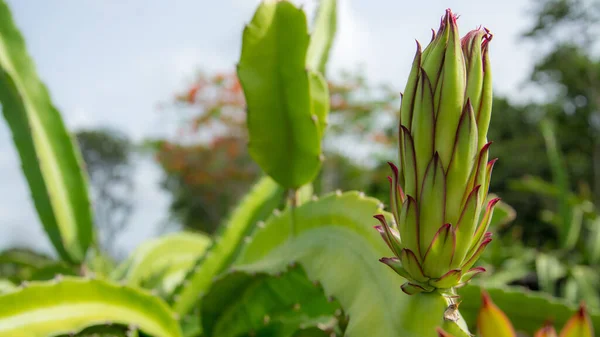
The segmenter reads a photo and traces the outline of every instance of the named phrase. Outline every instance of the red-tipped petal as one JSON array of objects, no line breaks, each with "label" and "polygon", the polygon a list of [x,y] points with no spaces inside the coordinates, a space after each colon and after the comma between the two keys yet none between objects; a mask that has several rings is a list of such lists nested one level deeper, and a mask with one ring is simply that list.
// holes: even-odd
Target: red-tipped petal
[{"label": "red-tipped petal", "polygon": [[387,162],[390,167],[392,170],[396,178],[398,177],[399,172],[397,166],[391,162]]},{"label": "red-tipped petal", "polygon": [[412,279],[409,273],[403,267],[401,262],[398,258],[394,257],[390,258],[386,257],[379,259],[379,261],[387,265],[388,266],[398,274],[404,278],[410,281]]},{"label": "red-tipped petal", "polygon": [[547,321],[542,328],[536,331],[534,335],[534,337],[557,337],[557,333],[555,329],[550,321]]},{"label": "red-tipped petal", "polygon": [[417,254],[418,258],[422,258],[419,242],[420,233],[419,220],[419,214],[416,201],[409,195],[408,195],[403,205],[400,216],[400,222],[398,225],[398,230],[403,241],[403,245]]},{"label": "red-tipped petal", "polygon": [[457,269],[449,271],[438,279],[432,280],[429,281],[429,284],[437,288],[444,289],[450,288],[456,285],[460,282],[461,278],[461,270]]},{"label": "red-tipped petal", "polygon": [[465,284],[469,282],[473,277],[480,273],[482,273],[486,271],[487,270],[483,267],[477,267],[470,269],[462,275],[460,282]]},{"label": "red-tipped petal", "polygon": [[423,261],[423,271],[429,276],[433,278],[438,278],[445,274],[449,270],[454,254],[456,246],[456,241],[455,232],[450,224],[446,224],[440,227],[434,236],[425,254]]},{"label": "red-tipped petal", "polygon": [[515,331],[509,319],[503,311],[495,305],[487,292],[483,291],[482,294],[482,301],[483,303],[478,315],[477,322],[477,326],[480,336],[481,337],[516,337]]},{"label": "red-tipped petal", "polygon": [[587,312],[584,304],[582,303],[577,313],[570,318],[561,331],[559,337],[594,337],[594,330],[589,316]]},{"label": "red-tipped petal", "polygon": [[415,254],[411,250],[407,249],[403,249],[399,257],[405,270],[409,273],[414,280],[418,282],[426,282],[428,279],[423,272],[422,266],[420,264]]},{"label": "red-tipped petal", "polygon": [[401,287],[402,291],[407,294],[410,295],[418,294],[419,293],[424,292],[427,290],[425,288],[419,285],[414,284],[410,283],[404,283]]},{"label": "red-tipped petal", "polygon": [[397,167],[393,163],[389,162],[388,163],[393,172],[392,177],[388,177],[390,184],[390,203],[392,213],[393,213],[396,224],[399,224],[400,218],[399,219],[400,213],[399,213],[405,198],[404,194],[399,184],[399,171]]},{"label": "red-tipped petal", "polygon": [[464,264],[462,268],[464,269],[468,269],[472,267],[477,261],[483,252],[485,248],[492,240],[492,239],[488,237],[487,239],[486,237],[478,248],[470,257]]},{"label": "red-tipped petal", "polygon": [[457,268],[462,264],[471,248],[473,238],[479,218],[479,214],[481,209],[481,204],[480,200],[482,199],[480,191],[481,185],[476,185],[469,195],[464,206],[455,229],[456,233],[456,247],[455,256],[450,267]]},{"label": "red-tipped petal", "polygon": [[373,216],[381,223],[381,226],[377,226],[375,227],[380,233],[394,254],[398,257],[402,249],[402,245],[400,240],[400,236],[397,231],[389,227],[385,218],[382,214],[378,214]]},{"label": "red-tipped petal", "polygon": [[[446,177],[440,157],[436,152],[431,159],[427,167],[423,180],[420,194],[419,205],[425,205],[426,211],[419,213],[419,238],[421,253],[426,252],[436,234],[439,230],[439,226],[445,223],[446,181]],[[436,277],[442,276],[438,274]]]},{"label": "red-tipped petal", "polygon": [[404,187],[404,191],[407,196],[418,196],[418,188],[421,186],[418,186],[417,171],[417,163],[415,153],[415,149],[413,139],[410,131],[405,127],[401,125],[401,129],[403,137],[402,142],[403,146],[402,151],[403,166],[402,164],[403,174],[405,178]]},{"label": "red-tipped petal", "polygon": [[486,175],[484,181],[484,187],[483,192],[484,190],[484,195],[487,195],[489,191],[489,187],[491,179],[493,168],[498,159],[499,158],[494,158],[487,163],[486,170]]},{"label": "red-tipped petal", "polygon": [[488,228],[492,218],[495,205],[500,201],[500,198],[495,198],[490,200],[487,205],[486,210],[482,219],[473,236],[472,243],[470,250],[471,253],[486,237]]},{"label": "red-tipped petal", "polygon": [[484,145],[480,151],[478,159],[477,169],[473,184],[475,185],[483,183],[484,177],[483,179],[484,172],[483,172],[487,166],[487,160],[489,152],[489,148],[490,148],[493,142],[491,141]]}]

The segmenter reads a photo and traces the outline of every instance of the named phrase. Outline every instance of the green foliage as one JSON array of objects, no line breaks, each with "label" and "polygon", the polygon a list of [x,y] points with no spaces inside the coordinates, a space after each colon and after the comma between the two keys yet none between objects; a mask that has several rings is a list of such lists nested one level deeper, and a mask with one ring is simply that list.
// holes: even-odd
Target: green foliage
[{"label": "green foliage", "polygon": [[313,27],[313,31],[311,35],[310,42],[307,52],[307,64],[310,69],[320,72],[322,74],[326,74],[326,66],[330,50],[332,46],[336,32],[337,26],[337,0],[320,0],[318,9]]},{"label": "green foliage", "polygon": [[[244,29],[242,51],[237,71],[245,95],[248,113],[247,118],[249,137],[249,152],[262,169],[285,188],[297,188],[313,180],[321,166],[321,134],[318,117],[323,114],[322,107],[327,105],[326,99],[329,95],[322,95],[328,89],[322,85],[323,80],[309,80],[318,75],[306,70],[306,56],[309,40],[305,13],[287,1],[261,2],[250,24]],[[319,89],[320,94],[313,94],[314,89]],[[315,87],[312,83],[319,83],[319,88]]]},{"label": "green foliage", "polygon": [[0,336],[25,337],[39,337],[76,332],[93,325],[102,325],[108,322],[127,325],[132,324],[151,335],[158,337],[180,337],[181,333],[179,326],[168,306],[158,298],[142,291],[99,280],[88,280],[69,277],[53,281],[41,282],[31,282],[27,286],[0,296]]},{"label": "green foliage", "polygon": [[56,274],[69,275],[76,275],[76,268],[62,261],[56,261],[45,255],[26,249],[19,249],[15,248],[3,251],[0,255],[0,277],[5,278],[17,284],[23,281],[44,280],[52,279]]},{"label": "green foliage", "polygon": [[94,213],[94,221],[97,231],[99,244],[103,249],[116,255],[114,244],[118,234],[125,230],[129,222],[134,203],[132,193],[134,187],[132,153],[133,146],[126,135],[116,130],[103,128],[105,129],[78,130],[75,135],[81,151],[86,171],[89,177],[90,191]]},{"label": "green foliage", "polygon": [[213,241],[212,245],[202,257],[198,259],[181,284],[174,292],[172,299],[174,310],[182,315],[188,313],[198,302],[198,297],[209,288],[213,278],[226,268],[237,255],[243,241],[259,222],[263,220],[278,207],[283,197],[283,189],[279,186],[269,177],[263,177],[233,211],[227,221],[222,225],[221,232]]},{"label": "green foliage", "polygon": [[524,194],[533,193],[552,202],[551,208],[542,211],[541,217],[553,227],[557,235],[557,240],[545,242],[544,246],[537,249],[530,248],[536,256],[531,260],[529,254],[521,256],[517,269],[513,264],[513,270],[525,269],[530,270],[534,269],[539,289],[555,296],[563,297],[574,303],[583,300],[592,308],[600,309],[600,295],[597,290],[600,285],[600,275],[597,271],[597,253],[600,246],[597,224],[600,216],[595,210],[594,203],[584,194],[577,194],[571,190],[570,178],[564,158],[557,140],[556,133],[553,123],[550,119],[543,119],[540,125],[545,142],[552,175],[552,182],[548,182],[538,177],[528,177],[511,183],[514,189]]},{"label": "green foliage", "polygon": [[543,120],[540,125],[545,141],[549,160],[554,182],[558,189],[559,212],[561,219],[560,223],[558,227],[558,231],[561,247],[567,249],[572,249],[577,243],[581,229],[581,222],[573,221],[573,209],[570,207],[568,198],[570,194],[568,177],[564,163],[559,149],[557,143],[552,123],[548,120]]},{"label": "green foliage", "polygon": [[337,322],[334,316],[336,312],[341,315],[339,304],[326,298],[319,284],[310,282],[301,268],[295,266],[281,275],[274,276],[264,273],[250,275],[243,272],[235,272],[226,274],[215,281],[210,291],[203,299],[202,318],[205,336],[234,337],[250,333],[261,336],[284,337],[290,337],[301,328],[316,327],[333,332]]},{"label": "green foliage", "polygon": [[[297,263],[305,269],[309,279],[319,281],[322,285],[326,295],[336,297],[350,318],[345,333],[350,336],[397,336],[400,331],[403,336],[434,336],[436,325],[445,325],[457,335],[462,329],[455,323],[443,321],[443,314],[448,305],[447,300],[438,294],[421,294],[417,296],[408,296],[400,290],[401,278],[383,264],[372,263],[390,252],[375,229],[373,215],[380,210],[380,204],[376,199],[365,197],[356,191],[342,194],[330,194],[316,201],[311,201],[297,208],[292,208],[270,218],[263,228],[257,228],[250,242],[232,268],[239,271],[279,273],[285,270],[289,263]],[[296,236],[289,238],[293,222]]]},{"label": "green foliage", "polygon": [[203,234],[187,232],[180,232],[166,235],[162,237],[145,242],[141,245],[115,270],[114,277],[123,281],[132,286],[139,286],[151,283],[153,288],[160,290],[162,294],[170,294],[175,286],[181,282],[186,273],[205,252],[211,244],[211,239]]},{"label": "green foliage", "polygon": [[89,203],[86,179],[81,168],[81,159],[76,146],[67,131],[60,114],[53,105],[46,88],[36,74],[34,66],[27,52],[24,40],[14,23],[7,5],[2,1],[0,5],[0,100],[3,114],[11,130],[14,142],[19,154],[24,174],[29,185],[32,197],[40,219],[53,245],[61,257],[67,261],[78,262],[83,260],[88,248],[93,242],[92,214]]},{"label": "green foliage", "polygon": [[[531,334],[542,326],[547,320],[552,320],[555,326],[563,326],[578,308],[575,305],[553,298],[547,295],[542,295],[527,291],[512,288],[494,288],[486,287],[485,289],[474,285],[468,285],[459,291],[462,301],[459,308],[466,321],[474,325],[477,319],[477,315],[481,305],[481,293],[484,289],[493,299],[495,303],[508,317],[514,325],[516,329]],[[600,327],[600,312],[593,310],[589,311],[594,327],[597,332]]]}]

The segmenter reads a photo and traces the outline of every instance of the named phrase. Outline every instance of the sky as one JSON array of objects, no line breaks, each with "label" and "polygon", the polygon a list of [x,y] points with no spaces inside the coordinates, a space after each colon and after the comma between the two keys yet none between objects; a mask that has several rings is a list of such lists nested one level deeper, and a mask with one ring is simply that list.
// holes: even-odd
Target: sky
[{"label": "sky", "polygon": [[[177,116],[157,109],[159,103],[168,101],[192,79],[198,70],[213,72],[233,70],[239,56],[243,26],[249,22],[259,0],[177,0],[169,1],[147,0],[114,0],[92,1],[68,0],[6,0],[23,35],[41,78],[49,88],[53,102],[61,112],[69,129],[111,127],[124,131],[136,141],[149,137],[173,135],[178,120]],[[447,7],[460,15],[459,24],[461,35],[481,25],[490,29],[494,35],[490,49],[495,93],[509,96],[517,100],[526,100],[522,86],[534,62],[532,47],[520,41],[519,36],[530,24],[531,1],[520,0],[485,1],[338,0],[338,32],[328,66],[328,74],[334,76],[343,69],[362,69],[371,83],[388,83],[399,92],[403,90],[415,50],[415,38],[425,46]],[[52,249],[35,212],[6,123],[0,123],[0,249],[19,246],[33,247],[42,252],[51,253]],[[160,170],[151,161],[136,161],[134,209],[129,230],[120,238],[118,245],[128,252],[141,242],[160,233],[158,225],[167,217],[169,198],[158,186],[161,176]],[[317,0],[297,0],[311,17]]]}]

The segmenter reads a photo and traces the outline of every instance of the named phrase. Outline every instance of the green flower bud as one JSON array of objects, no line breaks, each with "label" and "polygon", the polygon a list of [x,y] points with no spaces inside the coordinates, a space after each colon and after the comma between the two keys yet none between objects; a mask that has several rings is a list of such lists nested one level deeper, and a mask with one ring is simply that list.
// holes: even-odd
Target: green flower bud
[{"label": "green flower bud", "polygon": [[390,225],[382,215],[375,216],[382,224],[376,227],[396,257],[380,259],[408,281],[401,288],[407,293],[429,292],[438,289],[452,293],[454,288],[465,284],[475,275],[486,270],[480,267],[472,268],[484,249],[491,242],[491,234],[487,231],[497,198],[486,203],[491,173],[495,160],[488,161],[489,146],[487,135],[491,113],[492,93],[488,46],[492,36],[486,28],[473,30],[460,39],[455,15],[447,9],[439,29],[423,52],[419,43],[403,96],[400,111],[399,146],[399,168],[390,163],[392,169],[390,201],[394,222]]}]

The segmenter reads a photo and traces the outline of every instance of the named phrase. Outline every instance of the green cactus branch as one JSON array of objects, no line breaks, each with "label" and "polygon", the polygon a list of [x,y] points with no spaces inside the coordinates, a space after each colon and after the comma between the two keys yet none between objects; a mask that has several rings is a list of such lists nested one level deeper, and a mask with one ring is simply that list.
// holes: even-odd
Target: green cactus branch
[{"label": "green cactus branch", "polygon": [[181,331],[175,315],[163,301],[148,292],[100,280],[92,280],[70,277],[59,277],[54,280],[45,282],[33,282],[23,285],[18,289],[0,296],[0,336],[23,337],[45,337],[60,334],[75,333],[87,327],[109,323],[135,326],[148,334],[158,337],[181,337]]},{"label": "green cactus branch", "polygon": [[[357,192],[333,193],[307,203],[295,209],[294,214],[297,221],[297,234],[293,239],[289,239],[289,223],[292,213],[288,210],[270,218],[262,228],[258,228],[232,268],[239,271],[276,273],[285,271],[291,261],[295,261],[305,269],[309,279],[321,283],[326,295],[336,297],[349,317],[346,334],[350,336],[396,336],[401,331],[404,336],[415,337],[435,336],[435,326],[443,324],[459,336],[465,335],[464,324],[445,320],[444,313],[451,303],[449,299],[435,292],[421,297],[409,297],[402,293],[398,283],[399,277],[389,269],[372,262],[388,249],[373,229],[373,213],[382,208],[380,202]],[[421,312],[423,316],[414,313]],[[352,271],[350,276],[347,271]]]}]

